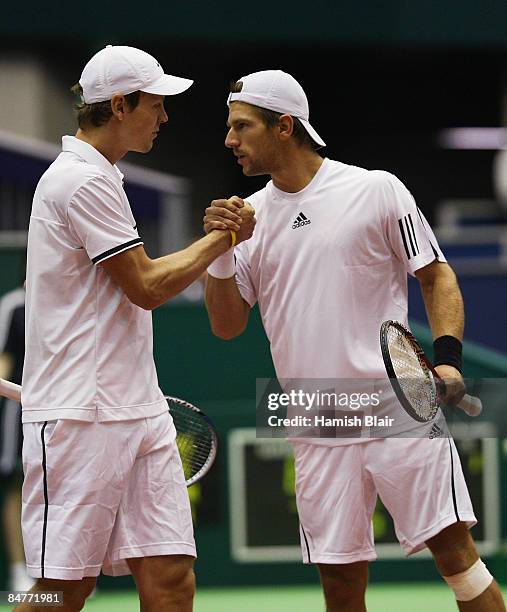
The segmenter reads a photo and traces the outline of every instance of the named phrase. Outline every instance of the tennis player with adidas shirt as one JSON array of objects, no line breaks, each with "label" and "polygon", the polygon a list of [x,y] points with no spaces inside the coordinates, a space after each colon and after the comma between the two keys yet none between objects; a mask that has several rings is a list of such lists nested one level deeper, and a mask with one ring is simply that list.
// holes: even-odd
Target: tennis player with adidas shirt
[{"label": "tennis player with adidas shirt", "polygon": [[[231,246],[232,233],[214,232],[181,251],[153,260],[146,255],[122,183],[122,176],[115,164],[129,151],[149,152],[162,124],[168,122],[163,96],[180,94],[193,82],[166,74],[153,56],[132,47],[109,46],[94,55],[84,68],[77,90],[83,100],[78,106],[78,129],[76,136],[63,137],[63,151],[42,177],[35,192],[29,228],[26,297],[26,353],[22,384],[24,440],[23,534],[28,571],[37,581],[34,591],[63,591],[63,611],[81,610],[101,570],[109,575],[133,574],[144,611],[190,612],[194,593],[193,561],[196,554],[188,495],[175,439],[175,430],[163,393],[159,389],[152,351],[151,311],[194,282],[212,261]],[[250,215],[235,236],[238,241],[250,236],[254,221]],[[31,610],[29,604],[21,604],[18,610]]]},{"label": "tennis player with adidas shirt", "polygon": [[[386,377],[379,344],[379,330],[383,320],[394,319],[407,325],[407,272],[419,279],[435,343],[435,361],[439,375],[447,381],[449,403],[457,403],[465,391],[461,371],[461,343],[464,317],[462,300],[456,278],[439,248],[434,235],[406,187],[394,176],[383,171],[369,171],[321,157],[316,151],[326,144],[310,123],[307,96],[294,78],[279,70],[268,70],[244,76],[230,88],[227,144],[246,176],[271,175],[266,187],[245,199],[214,200],[206,212],[204,225],[206,232],[229,229],[249,210],[246,201],[255,209],[257,224],[252,238],[217,258],[208,269],[206,300],[213,332],[224,340],[241,334],[247,326],[250,308],[258,301],[278,379],[380,379]],[[317,563],[329,612],[363,611],[369,561],[376,559],[371,519],[378,493],[392,516],[400,542],[407,555],[429,547],[442,576],[453,590],[460,610],[479,612],[505,610],[498,586],[478,555],[468,530],[476,521],[454,443],[448,438],[404,437],[293,440],[296,470],[296,490],[304,563]]]}]

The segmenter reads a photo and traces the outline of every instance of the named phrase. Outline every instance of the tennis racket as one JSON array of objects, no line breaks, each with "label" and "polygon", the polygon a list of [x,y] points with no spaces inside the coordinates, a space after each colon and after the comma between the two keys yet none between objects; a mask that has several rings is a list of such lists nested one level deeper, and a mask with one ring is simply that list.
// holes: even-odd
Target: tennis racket
[{"label": "tennis racket", "polygon": [[[385,367],[393,389],[402,406],[411,417],[420,422],[428,422],[434,418],[445,397],[446,386],[426,356],[413,334],[400,323],[396,321],[389,320],[382,323],[380,331],[380,344]],[[482,404],[479,398],[465,394],[457,406],[470,416],[478,416],[482,411]]]},{"label": "tennis racket", "polygon": [[[218,442],[217,434],[210,419],[198,408],[188,402],[178,398],[166,396],[170,412],[172,416],[177,434],[176,440],[182,463],[187,486],[190,486],[199,480],[209,471],[216,457]],[[21,398],[21,386],[0,378],[0,395],[19,402]]]},{"label": "tennis racket", "polygon": [[187,486],[190,486],[202,478],[210,469],[215,459],[218,446],[218,437],[210,418],[198,408],[188,402],[178,398],[166,396],[177,434],[176,440],[184,471]]}]

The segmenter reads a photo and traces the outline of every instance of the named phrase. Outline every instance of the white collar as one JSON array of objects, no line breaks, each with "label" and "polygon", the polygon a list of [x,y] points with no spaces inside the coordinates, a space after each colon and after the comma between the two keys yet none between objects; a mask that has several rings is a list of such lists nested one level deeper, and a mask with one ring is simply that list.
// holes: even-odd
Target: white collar
[{"label": "white collar", "polygon": [[82,158],[87,162],[96,165],[105,171],[114,179],[122,184],[124,176],[116,165],[111,164],[97,149],[88,143],[73,136],[62,136],[62,150],[65,152],[71,152],[76,154]]}]

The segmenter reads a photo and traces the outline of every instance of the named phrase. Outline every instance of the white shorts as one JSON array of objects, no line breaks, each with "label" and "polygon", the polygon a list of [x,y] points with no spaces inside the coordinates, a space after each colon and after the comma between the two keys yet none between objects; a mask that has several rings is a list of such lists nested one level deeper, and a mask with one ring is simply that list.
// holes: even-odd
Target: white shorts
[{"label": "white shorts", "polygon": [[169,412],[158,416],[122,422],[89,422],[63,420],[24,424],[23,460],[25,476],[23,490],[22,529],[29,576],[68,580],[77,580],[103,573],[116,576],[130,574],[126,559],[138,557],[179,554],[196,556],[190,505],[180,458],[175,441],[175,430]]},{"label": "white shorts", "polygon": [[386,438],[346,446],[328,447],[294,443],[296,478],[296,497],[300,521],[301,545],[304,563],[345,564],[376,559],[372,520],[378,494],[394,521],[396,535],[405,553],[409,555],[426,548],[425,541],[436,535],[444,528],[458,521],[463,521],[470,527],[477,523],[454,442],[451,438]]}]

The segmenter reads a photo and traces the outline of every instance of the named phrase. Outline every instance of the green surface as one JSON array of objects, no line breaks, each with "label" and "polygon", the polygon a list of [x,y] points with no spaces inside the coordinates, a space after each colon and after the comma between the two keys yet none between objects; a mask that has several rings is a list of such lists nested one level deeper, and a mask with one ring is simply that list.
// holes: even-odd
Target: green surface
[{"label": "green surface", "polygon": [[[322,594],[319,587],[309,587],[244,588],[224,589],[200,589],[195,601],[194,612],[308,612],[324,610]],[[395,611],[426,612],[431,609],[440,612],[453,612],[457,610],[452,594],[446,585],[437,583],[429,583],[425,585],[398,584],[388,585],[373,585],[368,588],[367,602],[368,612],[391,612]],[[133,591],[114,594],[100,593],[85,606],[85,611],[104,612],[132,612],[139,609],[138,597]],[[8,610],[8,606],[0,606],[0,610]],[[503,589],[503,595],[507,597],[507,590]]]}]

